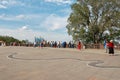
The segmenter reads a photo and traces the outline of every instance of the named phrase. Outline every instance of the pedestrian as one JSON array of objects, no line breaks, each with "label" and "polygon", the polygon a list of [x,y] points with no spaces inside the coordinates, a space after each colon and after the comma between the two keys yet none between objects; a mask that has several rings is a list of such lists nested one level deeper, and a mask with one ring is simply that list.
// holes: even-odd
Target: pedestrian
[{"label": "pedestrian", "polygon": [[80,51],[81,48],[81,42],[79,40],[77,47]]},{"label": "pedestrian", "polygon": [[109,49],[109,53],[111,55],[109,56],[114,55],[114,45],[113,40],[110,40],[109,45],[108,43]]},{"label": "pedestrian", "polygon": [[109,46],[109,42],[110,41],[106,40],[104,42],[104,47],[106,51],[107,54],[108,52]]},{"label": "pedestrian", "polygon": [[109,49],[109,41],[107,39],[106,46],[106,53],[108,53]]},{"label": "pedestrian", "polygon": [[34,42],[33,45],[33,47],[36,47],[36,42]]}]

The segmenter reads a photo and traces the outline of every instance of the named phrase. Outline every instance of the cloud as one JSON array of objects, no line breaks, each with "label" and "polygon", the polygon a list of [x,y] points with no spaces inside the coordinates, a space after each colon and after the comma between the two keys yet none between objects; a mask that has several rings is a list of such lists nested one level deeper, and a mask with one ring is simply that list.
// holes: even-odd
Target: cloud
[{"label": "cloud", "polygon": [[[53,41],[70,41],[72,38],[66,34],[62,34],[51,32],[41,32],[43,31],[38,32],[33,30],[26,30],[12,29],[6,29],[0,28],[0,35],[5,36],[11,36],[17,39],[22,40],[29,40],[30,42],[34,42],[34,38],[36,37],[40,37],[40,36],[44,38],[45,38],[45,40],[51,41],[55,40]],[[24,29],[26,29],[26,27],[21,27]]]},{"label": "cloud", "polygon": [[60,29],[65,28],[65,27],[67,23],[67,17],[62,17],[55,15],[51,14],[53,15],[48,16],[44,22],[39,26],[43,26],[44,27],[48,30],[52,30],[52,31]]},{"label": "cloud", "polygon": [[59,4],[70,4],[74,1],[70,0],[44,0],[47,2],[51,2]]},{"label": "cloud", "polygon": [[3,20],[13,20],[13,15],[12,17],[5,14],[1,14],[0,19]]},{"label": "cloud", "polygon": [[23,6],[25,4],[21,2],[16,0],[0,0],[0,8],[8,8],[9,7],[18,5]]},{"label": "cloud", "polygon": [[59,16],[55,14],[46,15],[44,14],[35,14],[29,15],[31,14],[25,15],[21,14],[17,15],[11,15],[1,14],[0,17],[1,20],[12,21],[18,22],[16,21],[23,23],[27,22],[28,25],[31,25],[38,26],[49,31],[53,31],[65,28],[67,24],[67,16],[62,16],[64,17],[60,16]]},{"label": "cloud", "polygon": [[26,26],[21,26],[23,27],[19,28],[19,30],[24,31],[25,30],[29,30],[28,26],[30,25],[24,25]]},{"label": "cloud", "polygon": [[0,17],[0,19],[3,19],[5,15],[6,14],[1,14]]},{"label": "cloud", "polygon": [[0,34],[3,36],[11,36],[20,40],[24,40],[28,39],[29,41],[33,41],[33,36],[30,35],[33,35],[33,31],[28,30],[24,30],[14,29],[0,29]]},{"label": "cloud", "polygon": [[5,5],[9,3],[8,2],[7,0],[6,1],[4,0],[0,2],[2,3],[1,4]]},{"label": "cloud", "polygon": [[16,18],[19,19],[24,19],[25,17],[25,15],[19,14],[21,15],[17,15]]},{"label": "cloud", "polygon": [[1,14],[0,17],[1,20],[5,20],[12,21],[21,20],[25,19],[26,16],[21,14],[17,15],[11,15]]},{"label": "cloud", "polygon": [[[66,40],[71,39],[66,35],[68,34],[64,31],[67,23],[67,17],[69,13],[68,6],[63,7],[64,4],[69,4],[73,1],[71,0],[37,0],[30,0],[29,2],[26,0],[0,0],[0,9],[3,8],[7,8],[5,13],[1,12],[0,15],[0,23],[1,21],[0,27],[0,35],[5,35],[12,36],[19,39],[27,39],[31,41],[33,41],[35,36],[39,36],[43,37],[48,40]],[[44,1],[49,2],[56,3],[54,4],[52,4],[52,5],[57,6],[55,4],[59,4],[63,4],[61,8],[61,6],[55,7],[51,6],[51,4],[51,3],[45,3],[48,5],[44,5]],[[9,28],[7,29],[1,29],[2,28]],[[44,7],[44,10],[41,9]],[[13,9],[15,10],[10,10]],[[11,28],[13,29],[8,29]],[[60,32],[55,32],[58,31]],[[23,7],[24,5],[24,9]],[[32,7],[29,7],[30,6]],[[50,10],[47,10],[48,9]],[[57,9],[59,10],[56,10]],[[18,12],[15,12],[16,11]],[[53,13],[55,14],[52,14]],[[22,27],[19,27],[20,26]],[[35,30],[37,31],[34,31]],[[38,31],[40,32],[37,32]]]},{"label": "cloud", "polygon": [[3,0],[4,1],[0,1],[0,8],[6,9],[7,8],[6,4],[7,6],[8,2]]},{"label": "cloud", "polygon": [[5,6],[0,4],[0,8],[4,8],[2,9],[8,8]]}]

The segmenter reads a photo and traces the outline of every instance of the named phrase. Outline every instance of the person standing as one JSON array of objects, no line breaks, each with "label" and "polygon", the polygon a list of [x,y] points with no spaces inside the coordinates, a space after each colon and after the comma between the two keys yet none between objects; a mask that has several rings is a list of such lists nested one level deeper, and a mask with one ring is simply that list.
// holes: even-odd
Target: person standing
[{"label": "person standing", "polygon": [[80,51],[81,49],[81,42],[79,40],[77,47]]},{"label": "person standing", "polygon": [[114,55],[114,45],[113,40],[110,40],[109,45],[108,43],[109,49],[109,53],[111,55],[109,56]]},{"label": "person standing", "polygon": [[33,47],[36,47],[36,42],[34,42],[33,45]]},{"label": "person standing", "polygon": [[109,42],[110,41],[106,40],[104,42],[104,47],[106,51],[107,54],[108,52],[109,46]]},{"label": "person standing", "polygon": [[106,53],[108,53],[109,45],[109,41],[107,39],[106,46]]}]

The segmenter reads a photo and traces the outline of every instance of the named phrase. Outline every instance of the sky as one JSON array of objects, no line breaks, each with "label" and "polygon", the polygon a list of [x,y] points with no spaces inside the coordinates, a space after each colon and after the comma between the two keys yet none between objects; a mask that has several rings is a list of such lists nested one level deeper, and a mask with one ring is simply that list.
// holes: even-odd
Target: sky
[{"label": "sky", "polygon": [[29,40],[30,42],[34,42],[34,38],[37,37],[43,37],[45,40],[50,41],[68,41],[72,40],[72,37],[67,34],[66,24],[67,26],[67,20],[71,12],[71,8],[70,5],[77,1],[75,0],[0,0],[0,35],[3,36],[10,36],[20,40]]}]

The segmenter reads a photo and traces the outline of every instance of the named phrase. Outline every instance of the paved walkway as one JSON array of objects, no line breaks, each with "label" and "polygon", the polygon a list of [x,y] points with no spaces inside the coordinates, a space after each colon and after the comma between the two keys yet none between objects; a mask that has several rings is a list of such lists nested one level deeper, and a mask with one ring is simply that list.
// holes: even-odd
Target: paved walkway
[{"label": "paved walkway", "polygon": [[67,49],[59,48],[42,48],[44,49],[29,47],[0,47],[0,80],[119,80],[120,78],[119,73],[120,75],[120,49],[119,51],[115,50],[115,56],[109,56],[106,52],[105,54],[105,50],[101,49],[87,49],[83,50],[71,49],[65,48]]}]

